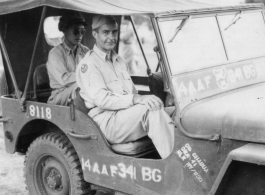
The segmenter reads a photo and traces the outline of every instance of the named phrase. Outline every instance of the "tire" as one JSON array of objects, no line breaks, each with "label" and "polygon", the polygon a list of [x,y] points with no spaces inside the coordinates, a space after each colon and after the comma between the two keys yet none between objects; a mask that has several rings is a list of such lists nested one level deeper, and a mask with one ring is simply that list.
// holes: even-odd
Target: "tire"
[{"label": "tire", "polygon": [[48,133],[37,138],[30,146],[28,150],[25,158],[24,169],[24,174],[25,180],[28,190],[31,195],[80,195],[89,194],[90,190],[89,184],[85,182],[83,178],[83,174],[80,163],[79,159],[76,152],[68,138],[64,135],[59,133]]}]

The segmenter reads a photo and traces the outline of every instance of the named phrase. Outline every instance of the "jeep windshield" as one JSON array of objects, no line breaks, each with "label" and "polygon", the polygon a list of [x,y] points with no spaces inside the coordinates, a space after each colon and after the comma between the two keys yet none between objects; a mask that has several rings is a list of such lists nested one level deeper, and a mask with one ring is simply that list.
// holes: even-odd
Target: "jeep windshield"
[{"label": "jeep windshield", "polygon": [[169,62],[171,69],[172,75],[188,72],[226,63],[229,61],[241,60],[253,57],[262,56],[265,54],[265,29],[263,16],[261,11],[257,12],[232,13],[224,15],[199,17],[193,16],[177,34],[173,41],[169,41],[174,34],[176,29],[181,25],[182,21],[188,20],[188,17],[182,18],[173,18],[175,17],[160,19],[159,24]]},{"label": "jeep windshield", "polygon": [[[166,53],[170,73],[173,76],[172,81],[174,89],[180,103],[180,107],[183,108],[191,102],[210,96],[264,81],[265,79],[265,30],[263,14],[261,10],[257,11],[242,11],[213,14],[176,17],[159,18],[158,23]],[[181,30],[176,34],[176,30],[182,26]],[[181,25],[188,20],[185,26]]]}]

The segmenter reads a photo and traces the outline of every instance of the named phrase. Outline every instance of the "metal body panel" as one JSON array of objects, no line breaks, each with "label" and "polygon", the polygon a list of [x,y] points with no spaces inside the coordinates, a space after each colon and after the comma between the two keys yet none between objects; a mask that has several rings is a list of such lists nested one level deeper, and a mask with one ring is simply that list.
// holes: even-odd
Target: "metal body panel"
[{"label": "metal body panel", "polygon": [[[171,155],[167,158],[162,160],[144,159],[138,159],[131,157],[115,154],[109,149],[108,144],[95,123],[86,115],[76,110],[75,113],[75,121],[71,121],[71,115],[69,107],[58,106],[28,101],[26,105],[26,113],[19,111],[19,101],[11,98],[2,97],[2,102],[4,109],[3,116],[13,119],[13,123],[4,123],[4,130],[12,132],[14,139],[11,143],[6,140],[7,152],[12,153],[16,152],[16,145],[19,137],[24,132],[20,130],[31,122],[37,120],[55,124],[66,134],[70,130],[77,134],[97,134],[98,140],[88,140],[69,137],[77,152],[81,162],[85,180],[91,183],[132,194],[190,194],[194,193],[199,194],[207,194],[210,190],[214,181],[218,174],[222,164],[225,160],[227,154],[230,150],[240,146],[244,143],[238,142],[223,141],[222,146],[214,142],[206,142],[202,140],[196,140],[188,138],[176,129],[175,142],[175,148]],[[51,118],[47,112],[47,107],[51,109]],[[37,106],[40,112],[37,112]],[[39,128],[34,131],[39,131]]]},{"label": "metal body panel", "polygon": [[261,57],[259,58],[247,60],[240,62],[231,63],[202,70],[193,72],[178,76],[174,76],[172,80],[176,93],[177,99],[178,99],[181,111],[188,105],[192,103],[203,99],[209,97],[220,94],[236,89],[251,85],[265,81],[265,57]]},{"label": "metal body panel", "polygon": [[229,94],[225,94],[222,96],[213,98],[206,101],[195,104],[190,106],[183,112],[181,122],[184,128],[189,132],[197,134],[207,134],[212,133],[219,132],[223,138],[234,139],[254,142],[265,143],[265,133],[264,129],[265,125],[264,118],[265,113],[264,109],[259,109],[265,106],[265,100],[264,102],[265,92],[265,87],[264,82],[263,84],[252,86],[239,90],[237,90]]},{"label": "metal body panel", "polygon": [[210,192],[210,194],[215,194],[216,191],[218,187],[228,168],[232,161],[236,161],[247,162],[252,164],[263,165],[264,167],[265,163],[265,146],[263,145],[249,143],[245,145],[230,152],[227,157],[226,161],[225,161],[221,170]]}]

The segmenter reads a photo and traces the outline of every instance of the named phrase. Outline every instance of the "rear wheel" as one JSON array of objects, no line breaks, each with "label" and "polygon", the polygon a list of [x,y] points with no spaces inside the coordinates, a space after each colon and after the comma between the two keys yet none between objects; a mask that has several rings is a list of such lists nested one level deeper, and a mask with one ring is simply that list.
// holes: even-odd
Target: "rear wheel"
[{"label": "rear wheel", "polygon": [[59,133],[48,133],[37,138],[30,146],[26,155],[25,162],[24,173],[26,181],[27,186],[30,194],[39,195],[78,195],[89,194],[89,184],[84,181],[81,167],[79,159],[76,152],[68,138],[64,135]]}]

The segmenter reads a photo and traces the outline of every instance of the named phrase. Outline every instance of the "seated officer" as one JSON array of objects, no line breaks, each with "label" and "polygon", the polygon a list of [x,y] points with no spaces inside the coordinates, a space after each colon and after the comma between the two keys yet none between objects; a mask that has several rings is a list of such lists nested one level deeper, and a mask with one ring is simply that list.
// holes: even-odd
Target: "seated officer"
[{"label": "seated officer", "polygon": [[70,98],[74,98],[75,90],[77,88],[75,72],[77,66],[79,62],[85,55],[89,50],[88,48],[81,44],[81,41],[85,32],[84,26],[86,25],[85,21],[82,15],[78,12],[69,12],[64,15],[60,18],[58,29],[64,33],[64,42],[57,46],[53,48],[50,52],[48,57],[47,68],[50,81],[50,86],[53,90],[48,100],[48,103],[60,105],[67,105]]},{"label": "seated officer", "polygon": [[112,16],[106,16],[98,15],[93,18],[92,29],[92,33],[96,41],[93,50],[89,51],[86,55],[80,62],[77,68],[77,84],[80,88],[80,94],[85,101],[86,107],[90,109],[88,114],[100,127],[103,133],[111,144],[127,143],[141,138],[148,135],[152,140],[161,157],[166,158],[172,152],[174,144],[174,125],[172,120],[164,110],[162,101],[157,97],[153,95],[138,95],[135,87],[130,77],[125,61],[113,50],[116,46],[118,35],[118,25]]}]

